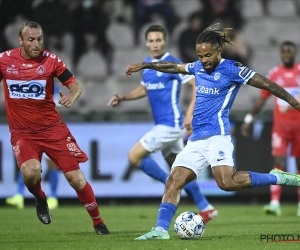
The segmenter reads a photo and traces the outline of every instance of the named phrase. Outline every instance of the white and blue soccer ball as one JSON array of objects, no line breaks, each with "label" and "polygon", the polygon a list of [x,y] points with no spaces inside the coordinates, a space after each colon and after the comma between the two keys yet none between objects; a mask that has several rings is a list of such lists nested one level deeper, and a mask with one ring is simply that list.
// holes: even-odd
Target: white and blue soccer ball
[{"label": "white and blue soccer ball", "polygon": [[205,229],[205,225],[202,217],[197,213],[191,211],[187,211],[182,213],[176,218],[174,225],[174,228],[175,232],[179,238],[184,239],[199,239],[203,234]]}]

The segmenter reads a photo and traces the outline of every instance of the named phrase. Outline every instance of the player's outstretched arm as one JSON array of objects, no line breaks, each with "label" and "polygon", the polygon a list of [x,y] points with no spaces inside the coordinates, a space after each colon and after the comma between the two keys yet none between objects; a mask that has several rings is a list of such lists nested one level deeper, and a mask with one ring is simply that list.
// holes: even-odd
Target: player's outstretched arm
[{"label": "player's outstretched arm", "polygon": [[161,72],[168,73],[177,73],[190,74],[185,69],[186,64],[181,63],[177,63],[173,62],[164,61],[162,62],[154,62],[150,63],[146,62],[141,63],[133,64],[128,65],[127,70],[126,68],[126,73],[129,77],[133,74],[131,73],[137,72],[143,69],[153,69]]},{"label": "player's outstretched arm", "polygon": [[64,95],[60,89],[59,93],[60,97],[59,104],[60,104],[68,108],[78,99],[81,94],[82,90],[80,84],[76,81],[67,86],[68,90],[69,88],[69,93],[68,95]]},{"label": "player's outstretched arm", "polygon": [[139,99],[144,97],[147,95],[147,91],[144,85],[140,85],[140,86],[130,92],[126,94],[122,95],[121,96],[115,93],[113,97],[110,100],[107,105],[107,106],[111,106],[115,107],[116,106],[122,101],[126,101]]},{"label": "player's outstretched arm", "polygon": [[260,75],[256,73],[247,83],[247,84],[257,88],[264,89],[268,90],[270,92],[274,95],[284,100],[290,104],[291,106],[300,111],[300,105],[298,101],[283,88],[279,86],[279,85]]}]

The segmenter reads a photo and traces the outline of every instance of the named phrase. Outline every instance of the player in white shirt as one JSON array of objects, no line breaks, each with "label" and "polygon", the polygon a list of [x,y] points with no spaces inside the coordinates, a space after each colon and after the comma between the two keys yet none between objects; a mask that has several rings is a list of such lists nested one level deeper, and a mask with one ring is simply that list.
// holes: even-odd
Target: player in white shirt
[{"label": "player in white shirt", "polygon": [[[148,96],[155,124],[154,128],[143,136],[140,140],[129,152],[129,160],[131,164],[141,169],[148,175],[165,184],[167,179],[168,175],[165,171],[161,169],[155,161],[148,156],[153,152],[161,151],[164,158],[171,168],[177,154],[184,148],[183,135],[186,129],[191,129],[191,124],[192,116],[195,100],[195,85],[194,76],[190,75],[164,73],[151,69],[143,71],[142,81],[140,86],[128,93],[120,96],[116,94],[111,99],[107,105],[117,106],[122,101],[126,101],[139,99]],[[182,62],[175,58],[165,51],[166,41],[166,32],[163,27],[156,25],[152,25],[145,31],[146,45],[149,49],[151,55],[144,60],[144,62],[151,62],[170,61],[180,63]],[[198,183],[194,181],[187,184],[184,189],[188,195],[192,197],[197,206],[200,211],[199,213],[203,218],[206,224],[211,219],[217,215],[217,210],[211,205],[200,191]],[[181,85],[187,83],[192,87],[192,95],[190,104],[184,119],[180,104],[180,97]]]},{"label": "player in white shirt", "polygon": [[269,185],[277,185],[300,186],[300,175],[287,173],[274,168],[268,175],[249,171],[235,171],[232,154],[233,150],[230,133],[229,113],[236,95],[241,85],[246,84],[262,89],[266,89],[273,94],[289,103],[295,109],[300,110],[300,105],[297,100],[281,87],[275,83],[249,69],[238,62],[221,58],[221,49],[227,43],[232,44],[228,36],[228,29],[213,30],[214,25],[205,29],[197,38],[195,47],[199,60],[195,62],[186,64],[173,62],[138,63],[129,65],[126,71],[128,76],[142,69],[152,69],[169,73],[178,73],[194,75],[196,80],[196,101],[192,124],[193,130],[185,149],[178,154],[166,183],[165,190],[160,207],[156,226],[153,230],[135,239],[138,240],[161,239],[169,239],[168,229],[179,204],[181,191],[184,186],[197,178],[204,169],[210,165],[216,182],[221,189],[227,191],[232,191]]}]

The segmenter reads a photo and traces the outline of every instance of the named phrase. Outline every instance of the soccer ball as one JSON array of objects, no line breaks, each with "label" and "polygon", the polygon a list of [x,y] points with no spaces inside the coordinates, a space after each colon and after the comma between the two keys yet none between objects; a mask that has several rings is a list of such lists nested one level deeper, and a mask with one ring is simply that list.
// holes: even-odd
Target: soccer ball
[{"label": "soccer ball", "polygon": [[175,232],[179,238],[184,239],[199,239],[203,234],[205,229],[205,225],[202,217],[197,213],[191,211],[187,211],[182,213],[176,218],[174,225],[174,228]]}]

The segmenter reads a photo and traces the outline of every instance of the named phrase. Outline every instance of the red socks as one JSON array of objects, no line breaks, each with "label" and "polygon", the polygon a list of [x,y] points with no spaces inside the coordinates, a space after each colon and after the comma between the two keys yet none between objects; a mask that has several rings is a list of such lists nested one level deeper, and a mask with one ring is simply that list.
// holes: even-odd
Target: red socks
[{"label": "red socks", "polygon": [[94,193],[89,183],[87,181],[86,184],[82,190],[76,191],[79,199],[81,203],[85,206],[86,209],[93,221],[93,226],[95,226],[99,224],[100,223],[104,223],[104,222],[100,215],[97,202],[96,201]]},{"label": "red socks", "polygon": [[29,187],[25,184],[27,187],[30,193],[31,193],[37,198],[42,198],[46,199],[45,193],[42,191],[41,186],[41,181],[43,179],[41,179],[39,180],[38,180],[34,186],[30,187]]}]

